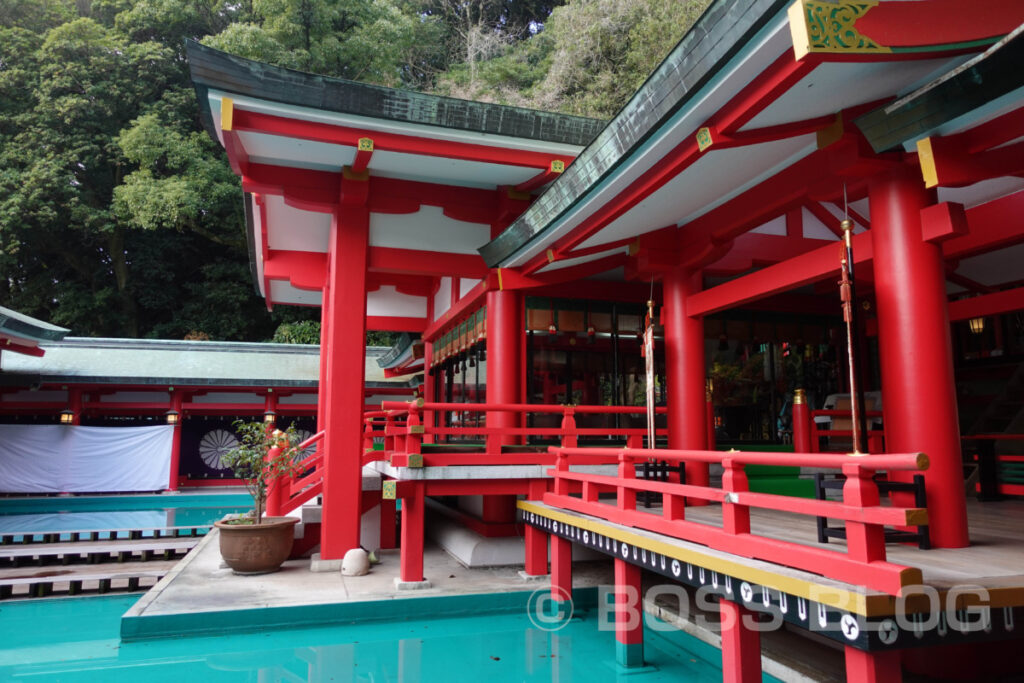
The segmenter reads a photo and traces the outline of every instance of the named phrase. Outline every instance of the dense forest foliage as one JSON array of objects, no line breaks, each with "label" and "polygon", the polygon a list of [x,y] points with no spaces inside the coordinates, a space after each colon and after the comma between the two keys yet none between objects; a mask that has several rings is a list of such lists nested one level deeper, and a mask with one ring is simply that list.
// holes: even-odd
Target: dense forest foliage
[{"label": "dense forest foliage", "polygon": [[302,341],[318,311],[286,307],[269,314],[251,286],[240,187],[219,147],[202,131],[182,45],[186,36],[239,55],[311,72],[455,96],[610,118],[704,9],[706,0],[421,0],[0,0],[0,304],[71,329],[74,335],[245,340]]}]

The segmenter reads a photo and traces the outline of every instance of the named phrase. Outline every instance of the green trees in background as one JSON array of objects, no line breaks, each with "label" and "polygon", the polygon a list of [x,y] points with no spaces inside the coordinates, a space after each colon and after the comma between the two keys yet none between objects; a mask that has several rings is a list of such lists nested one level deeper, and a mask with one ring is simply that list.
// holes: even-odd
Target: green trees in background
[{"label": "green trees in background", "polygon": [[236,54],[302,70],[387,85],[595,116],[611,116],[684,32],[708,0],[573,0],[561,6],[561,0],[3,0],[0,4],[0,304],[72,329],[74,335],[180,338],[191,332],[217,339],[266,340],[281,325],[319,316],[307,309],[285,307],[269,314],[251,284],[239,182],[229,169],[222,151],[202,130],[182,46],[186,36]]}]

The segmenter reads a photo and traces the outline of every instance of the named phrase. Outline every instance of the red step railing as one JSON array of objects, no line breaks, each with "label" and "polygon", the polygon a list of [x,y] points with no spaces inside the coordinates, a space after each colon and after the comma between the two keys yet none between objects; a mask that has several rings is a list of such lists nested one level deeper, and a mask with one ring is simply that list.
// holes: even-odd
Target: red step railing
[{"label": "red step railing", "polygon": [[322,493],[325,463],[322,441],[326,432],[320,431],[299,444],[296,448],[299,453],[315,445],[317,449],[299,463],[299,475],[293,478],[282,478],[268,486],[266,510],[267,516],[280,516],[285,515]]},{"label": "red step railing", "polygon": [[[647,408],[627,406],[589,406],[522,404],[434,403],[418,400],[410,402],[383,401],[381,410],[364,413],[364,462],[385,461],[395,466],[554,464],[554,456],[539,447],[537,452],[508,452],[502,448],[526,437],[557,437],[563,447],[576,447],[580,437],[603,437],[623,441],[628,447],[637,448],[643,447],[646,428],[620,427],[580,428],[576,421],[576,415],[644,415]],[[465,427],[432,425],[429,418],[433,412],[457,412],[485,416],[499,413],[516,415],[521,423],[528,414],[547,414],[562,415],[559,427],[512,427],[487,425]],[[482,437],[485,441],[482,453],[443,452],[444,444],[438,444],[438,452],[423,453],[422,445],[438,438],[438,437]],[[384,437],[384,450],[373,450],[374,440]],[[667,411],[661,406],[655,411],[661,415]],[[666,430],[658,429],[656,435],[666,435]]]},{"label": "red step railing", "polygon": [[[841,454],[769,453],[598,448],[552,448],[554,488],[542,498],[546,504],[703,545],[721,551],[795,568],[899,596],[903,587],[922,583],[921,570],[887,563],[883,526],[913,526],[927,523],[927,510],[918,508],[882,507],[874,475],[878,470],[927,470],[928,460],[924,454],[891,454],[856,457]],[[745,465],[822,467],[839,469],[847,477],[841,501],[824,501],[748,491]],[[845,520],[847,535],[846,553],[760,535],[751,532],[750,508]],[[722,464],[724,472],[721,488],[637,479],[635,466],[652,458],[679,464],[690,462]],[[685,499],[701,500],[721,504],[721,526],[685,519]],[[663,508],[646,510],[636,508],[637,493],[646,491],[662,494]],[[616,475],[571,471],[575,465],[617,464]],[[614,494],[614,499],[600,500],[601,494]]]}]

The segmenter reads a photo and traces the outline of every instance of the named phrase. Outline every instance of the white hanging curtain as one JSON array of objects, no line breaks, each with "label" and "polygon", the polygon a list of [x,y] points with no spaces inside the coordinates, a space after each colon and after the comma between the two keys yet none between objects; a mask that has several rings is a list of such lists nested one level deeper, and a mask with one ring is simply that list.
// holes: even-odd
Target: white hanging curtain
[{"label": "white hanging curtain", "polygon": [[0,425],[0,492],[43,493],[125,492],[162,490],[168,485],[173,432],[173,426],[167,425],[136,427],[99,427],[52,425]]}]

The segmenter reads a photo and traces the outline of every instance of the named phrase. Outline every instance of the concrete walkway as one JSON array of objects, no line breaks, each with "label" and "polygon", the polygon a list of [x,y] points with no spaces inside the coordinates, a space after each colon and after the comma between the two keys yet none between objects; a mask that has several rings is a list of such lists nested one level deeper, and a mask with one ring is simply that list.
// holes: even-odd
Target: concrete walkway
[{"label": "concrete walkway", "polygon": [[[309,559],[288,560],[278,573],[240,577],[223,565],[219,550],[219,534],[215,529],[183,560],[122,617],[122,639],[131,640],[187,633],[208,633],[229,630],[251,630],[258,627],[313,625],[350,619],[399,618],[421,611],[429,615],[442,604],[419,598],[473,598],[462,604],[445,601],[445,612],[469,610],[474,602],[480,608],[482,595],[488,595],[486,607],[499,609],[525,605],[530,593],[549,587],[548,579],[526,580],[520,576],[519,567],[465,568],[437,546],[427,545],[424,556],[424,572],[432,587],[421,590],[396,590],[394,580],[399,574],[399,551],[383,551],[380,564],[374,565],[366,577],[344,577],[338,572],[311,572]],[[574,568],[574,584],[579,587],[612,583],[611,563],[582,563]],[[505,601],[494,594],[505,594]]]}]

